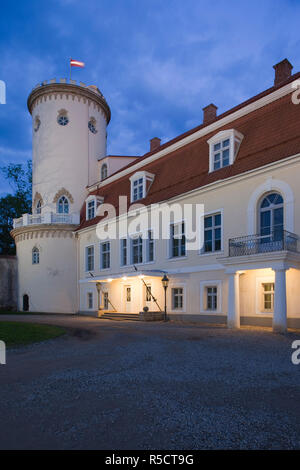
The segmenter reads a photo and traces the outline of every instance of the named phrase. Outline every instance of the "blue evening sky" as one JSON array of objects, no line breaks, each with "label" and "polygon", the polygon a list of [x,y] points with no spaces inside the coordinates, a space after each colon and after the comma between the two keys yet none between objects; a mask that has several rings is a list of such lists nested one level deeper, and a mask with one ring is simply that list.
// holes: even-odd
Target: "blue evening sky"
[{"label": "blue evening sky", "polygon": [[[115,154],[143,154],[148,150],[150,137],[158,136],[165,142],[202,122],[202,108],[213,101],[218,107],[220,113],[272,85],[274,72],[272,66],[286,57],[293,63],[295,72],[300,70],[300,38],[299,34],[300,0],[209,1],[194,0],[20,0],[16,2],[0,1],[0,78],[7,84],[7,105],[0,105],[0,167],[9,162],[23,162],[31,156],[31,120],[26,105],[27,97],[33,86],[46,79],[65,77],[69,74],[68,57],[86,62],[86,69],[73,69],[73,78],[99,87],[111,107],[112,119],[108,129],[108,152]],[[10,189],[0,177],[0,196]]]}]

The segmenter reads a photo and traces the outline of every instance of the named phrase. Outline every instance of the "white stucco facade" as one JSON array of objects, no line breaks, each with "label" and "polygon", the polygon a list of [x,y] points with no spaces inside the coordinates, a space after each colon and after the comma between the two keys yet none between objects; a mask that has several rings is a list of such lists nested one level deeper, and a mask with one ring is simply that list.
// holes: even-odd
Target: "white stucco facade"
[{"label": "white stucco facade", "polygon": [[[300,191],[299,187],[300,149],[260,163],[259,157],[255,165],[219,178],[213,178],[216,151],[214,145],[224,136],[224,145],[231,146],[227,134],[239,137],[238,143],[233,137],[228,166],[243,165],[243,159],[238,161],[240,151],[245,152],[244,160],[254,151],[249,144],[245,120],[264,108],[276,113],[276,106],[289,106],[288,98],[292,89],[285,86],[178,140],[168,146],[156,149],[143,159],[106,155],[106,127],[110,118],[109,107],[98,89],[52,81],[34,89],[29,98],[28,105],[33,118],[33,214],[17,219],[12,233],[16,241],[19,271],[19,308],[24,310],[24,295],[29,297],[29,310],[43,312],[76,313],[99,316],[111,312],[138,314],[146,307],[152,312],[163,311],[165,302],[162,278],[166,274],[169,279],[166,297],[167,315],[172,319],[225,323],[232,329],[244,324],[273,326],[274,331],[284,332],[287,327],[300,327],[300,299],[297,286],[300,280],[299,236],[300,232]],[[97,209],[109,199],[118,207],[117,198],[125,193],[134,201],[143,203],[146,212],[154,202],[205,207],[200,222],[201,242],[194,249],[174,254],[171,239],[154,239],[149,253],[149,240],[141,241],[138,257],[134,256],[134,243],[129,237],[123,246],[121,236],[100,240],[97,228]],[[207,159],[206,180],[190,189],[187,184],[181,192],[164,192],[164,182],[157,183],[163,172],[167,180],[169,172],[179,178],[175,186],[188,179],[185,158],[180,158],[180,171],[173,162],[177,151],[179,155],[195,152],[192,159]],[[269,196],[279,200],[278,205],[266,216],[280,218],[280,222],[271,221],[266,228],[263,201]],[[204,247],[205,236],[215,238],[211,250]],[[68,119],[66,125],[60,125],[57,118],[61,115]],[[182,227],[188,221],[184,218],[174,221]],[[270,139],[266,144],[271,155],[273,143]],[[164,220],[167,231],[171,233],[171,223]],[[205,222],[215,225],[210,234]],[[117,215],[109,219],[111,223],[122,219]],[[163,196],[158,202],[154,196],[160,191]],[[122,259],[126,245],[126,262]],[[172,188],[172,177],[166,186]],[[199,142],[199,155],[194,149]],[[137,231],[135,238],[145,234]],[[165,171],[168,155],[169,170]]]}]

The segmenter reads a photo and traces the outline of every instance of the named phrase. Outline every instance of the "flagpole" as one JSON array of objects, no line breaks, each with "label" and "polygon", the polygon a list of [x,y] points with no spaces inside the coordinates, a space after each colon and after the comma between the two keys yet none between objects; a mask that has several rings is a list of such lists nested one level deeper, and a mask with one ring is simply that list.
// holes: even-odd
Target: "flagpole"
[{"label": "flagpole", "polygon": [[72,58],[70,58],[70,81],[71,79],[72,67],[71,62]]}]

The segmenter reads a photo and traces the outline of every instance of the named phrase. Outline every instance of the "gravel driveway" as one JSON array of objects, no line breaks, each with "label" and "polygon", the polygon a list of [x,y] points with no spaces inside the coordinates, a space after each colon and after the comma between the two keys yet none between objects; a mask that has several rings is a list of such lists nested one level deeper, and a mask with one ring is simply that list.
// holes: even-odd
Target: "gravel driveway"
[{"label": "gravel driveway", "polygon": [[291,344],[294,339],[300,339],[300,333],[290,333],[284,336],[272,334],[268,329],[243,328],[235,332],[219,327],[165,323],[116,322],[81,317],[35,316],[1,316],[0,320],[33,321],[67,326],[67,335],[54,340],[7,351],[7,365],[0,365],[0,449],[15,449],[154,449],[289,449],[300,448],[300,367],[291,363]]}]

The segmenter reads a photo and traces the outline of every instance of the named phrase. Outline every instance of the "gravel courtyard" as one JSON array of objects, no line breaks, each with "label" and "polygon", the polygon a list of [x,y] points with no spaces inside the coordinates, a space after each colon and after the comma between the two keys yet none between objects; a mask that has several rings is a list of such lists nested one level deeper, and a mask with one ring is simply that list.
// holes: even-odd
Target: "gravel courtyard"
[{"label": "gravel courtyard", "polygon": [[0,449],[7,449],[158,449],[300,449],[300,367],[291,363],[291,344],[294,339],[300,339],[300,333],[292,332],[284,336],[272,334],[270,330],[243,328],[239,331],[230,331],[225,328],[175,323],[159,323],[117,322],[80,317],[54,316],[1,316],[0,320],[32,321],[66,326],[68,331],[65,336],[39,344],[7,350],[7,365],[0,365]]}]

